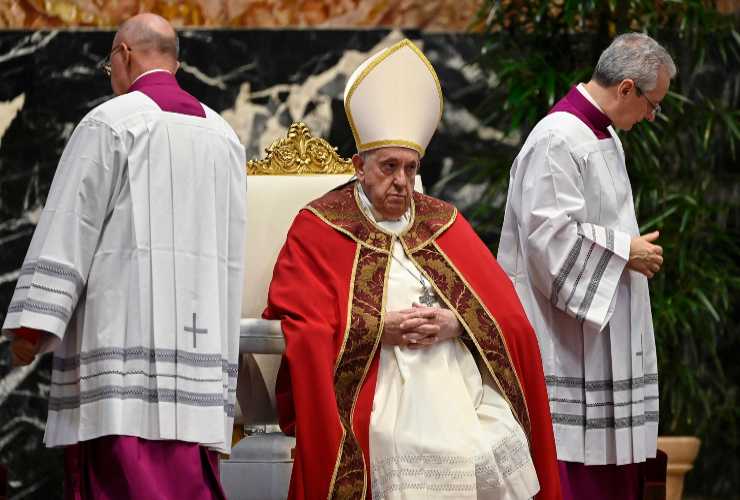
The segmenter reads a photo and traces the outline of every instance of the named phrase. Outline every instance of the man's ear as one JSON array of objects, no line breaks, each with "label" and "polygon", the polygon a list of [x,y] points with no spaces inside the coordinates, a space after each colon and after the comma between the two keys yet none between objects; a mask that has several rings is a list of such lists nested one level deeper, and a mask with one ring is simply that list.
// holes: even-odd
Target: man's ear
[{"label": "man's ear", "polygon": [[634,83],[631,79],[626,79],[619,83],[617,90],[619,97],[624,97],[628,96],[631,92],[636,90]]},{"label": "man's ear", "polygon": [[364,170],[365,166],[365,162],[363,158],[358,154],[354,154],[351,159],[356,173],[357,178],[361,181],[363,181],[365,172]]},{"label": "man's ear", "polygon": [[125,65],[128,66],[130,62],[131,54],[130,48],[127,43],[123,42],[121,44],[121,56],[123,59]]}]

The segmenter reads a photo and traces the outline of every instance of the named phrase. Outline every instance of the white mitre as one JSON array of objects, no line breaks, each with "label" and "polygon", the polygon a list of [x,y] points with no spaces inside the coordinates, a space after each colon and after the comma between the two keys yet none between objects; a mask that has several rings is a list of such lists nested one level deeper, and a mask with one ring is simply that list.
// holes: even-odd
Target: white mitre
[{"label": "white mitre", "polygon": [[381,147],[398,146],[416,150],[422,157],[440,121],[443,109],[443,98],[440,84],[436,72],[427,58],[410,40],[405,39],[371,56],[349,76],[344,95],[344,106],[354,137],[358,153]]}]

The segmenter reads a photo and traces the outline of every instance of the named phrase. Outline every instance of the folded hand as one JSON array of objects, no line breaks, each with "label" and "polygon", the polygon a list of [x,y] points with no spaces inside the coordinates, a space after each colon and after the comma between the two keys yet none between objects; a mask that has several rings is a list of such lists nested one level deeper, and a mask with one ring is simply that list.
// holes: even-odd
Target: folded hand
[{"label": "folded hand", "polygon": [[462,335],[462,327],[453,312],[448,309],[433,307],[425,307],[415,303],[411,309],[396,311],[389,311],[386,315],[381,342],[387,345],[399,345],[414,348],[424,347]]}]

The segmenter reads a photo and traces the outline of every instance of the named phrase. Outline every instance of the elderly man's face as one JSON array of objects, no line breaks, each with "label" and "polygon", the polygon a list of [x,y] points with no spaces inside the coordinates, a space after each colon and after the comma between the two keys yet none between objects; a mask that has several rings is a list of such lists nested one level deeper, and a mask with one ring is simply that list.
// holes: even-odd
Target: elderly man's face
[{"label": "elderly man's face", "polygon": [[655,88],[649,91],[642,92],[637,89],[632,80],[626,80],[621,83],[618,88],[618,94],[619,98],[618,103],[619,108],[615,114],[614,126],[622,130],[629,130],[637,123],[643,120],[654,121],[656,117],[654,106],[659,105],[669,90],[670,80],[666,71],[660,70],[658,74]]},{"label": "elderly man's face", "polygon": [[415,150],[399,147],[387,147],[374,150],[368,153],[365,160],[359,155],[354,155],[352,159],[355,167],[358,179],[372,204],[376,216],[383,220],[395,220],[401,217],[409,207],[413,189],[415,177],[420,163],[419,155]]}]

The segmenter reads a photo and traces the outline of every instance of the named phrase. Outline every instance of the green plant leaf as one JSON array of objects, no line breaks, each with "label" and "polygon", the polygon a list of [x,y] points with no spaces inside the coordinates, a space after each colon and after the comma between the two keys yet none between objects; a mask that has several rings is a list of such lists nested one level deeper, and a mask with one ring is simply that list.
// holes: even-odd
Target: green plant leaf
[{"label": "green plant leaf", "polygon": [[640,227],[640,233],[643,234],[657,227],[659,223],[674,213],[679,209],[679,205],[674,205],[663,212],[657,216],[651,219],[646,223]]},{"label": "green plant leaf", "polygon": [[706,296],[702,290],[696,289],[698,290],[694,290],[694,294],[698,297],[703,304],[707,311],[709,312],[716,322],[720,322],[720,318],[719,314]]}]

